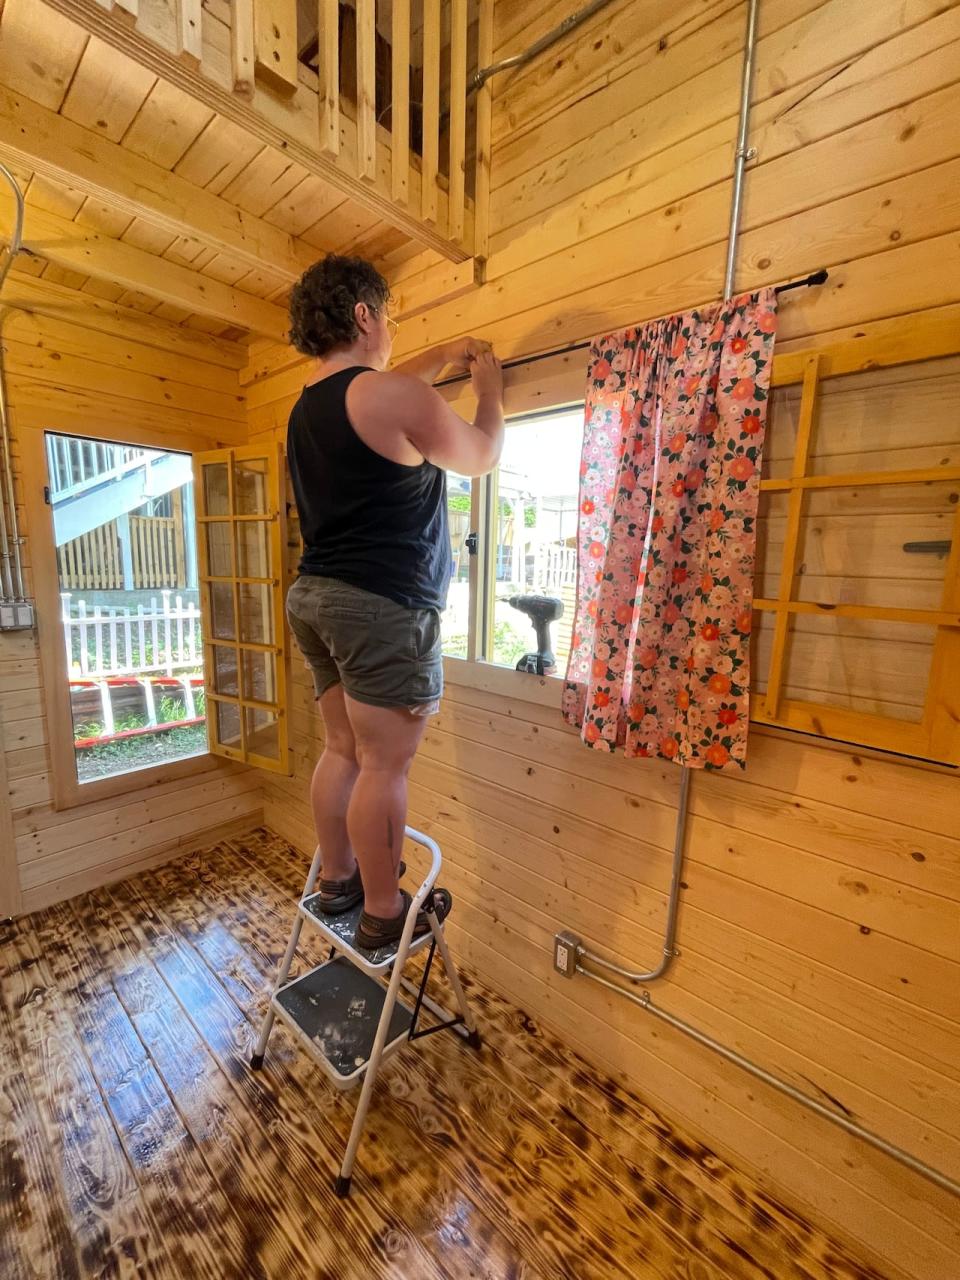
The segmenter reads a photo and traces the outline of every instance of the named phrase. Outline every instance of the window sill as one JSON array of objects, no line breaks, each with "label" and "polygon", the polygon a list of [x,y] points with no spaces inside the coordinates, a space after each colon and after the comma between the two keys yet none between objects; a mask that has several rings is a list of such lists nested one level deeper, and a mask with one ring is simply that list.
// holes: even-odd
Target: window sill
[{"label": "window sill", "polygon": [[191,779],[213,769],[222,763],[208,751],[177,760],[148,766],[81,783],[75,775],[64,778],[54,767],[53,790],[53,807],[58,812],[75,808],[183,779]]},{"label": "window sill", "polygon": [[[444,679],[450,685],[477,690],[516,701],[535,704],[556,711],[559,720],[563,676],[539,677],[490,663],[444,656]],[[750,722],[750,737],[755,740],[765,738],[803,744],[809,747],[838,753],[857,758],[899,763],[903,765],[956,777],[958,773],[957,767],[830,738],[822,737],[792,729]]]},{"label": "window sill", "polygon": [[444,657],[444,680],[453,685],[476,689],[486,692],[555,709],[559,713],[563,680],[560,675],[548,676],[537,676],[490,663],[459,658]]}]

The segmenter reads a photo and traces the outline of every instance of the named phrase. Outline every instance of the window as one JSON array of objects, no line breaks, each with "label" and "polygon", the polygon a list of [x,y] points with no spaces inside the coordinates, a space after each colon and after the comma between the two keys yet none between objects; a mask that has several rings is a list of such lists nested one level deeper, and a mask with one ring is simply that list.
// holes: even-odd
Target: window
[{"label": "window", "polygon": [[[533,594],[555,597],[563,614],[550,626],[550,641],[561,673],[569,654],[576,589],[579,469],[583,416],[582,408],[511,420],[497,474],[476,482],[451,471],[447,477],[448,509],[453,563],[447,607],[442,617],[443,651],[447,657],[466,658],[476,656],[499,666],[515,667],[520,657],[537,649],[534,627],[528,615],[511,605],[509,600]],[[475,554],[468,548],[475,536]]]},{"label": "window", "polygon": [[[815,351],[775,354],[758,528],[751,719],[760,723],[950,764],[960,764],[960,394],[960,354],[948,321],[888,323],[876,338],[864,337]],[[576,588],[576,542],[582,409],[569,408],[510,421],[499,473],[472,485],[471,528],[479,533],[479,567],[457,598],[458,627],[476,635],[475,657],[508,667],[535,647],[532,625],[507,602],[510,596],[535,593],[559,597],[565,612],[551,630],[559,677],[565,673]],[[579,391],[577,369],[555,386],[568,400]],[[467,646],[460,640],[444,647],[451,656],[464,656]],[[467,508],[464,483],[457,478],[458,507]]]},{"label": "window", "polygon": [[469,640],[471,624],[471,570],[468,540],[473,524],[471,480],[456,473],[447,473],[447,505],[452,554],[452,566],[447,605],[442,616],[443,651],[446,656],[465,658],[469,657],[470,647]]},{"label": "window", "polygon": [[47,432],[45,446],[49,500],[53,519],[62,637],[76,779],[82,784],[206,753],[205,702],[190,455]]},{"label": "window", "polygon": [[528,616],[511,605],[509,600],[526,595],[548,595],[560,601],[564,613],[551,626],[551,641],[560,672],[564,669],[569,652],[576,595],[579,469],[583,424],[583,410],[512,422],[508,430],[495,487],[495,545],[490,550],[493,561],[488,579],[490,631],[487,648],[492,663],[514,667],[518,659],[537,648],[533,626]]}]

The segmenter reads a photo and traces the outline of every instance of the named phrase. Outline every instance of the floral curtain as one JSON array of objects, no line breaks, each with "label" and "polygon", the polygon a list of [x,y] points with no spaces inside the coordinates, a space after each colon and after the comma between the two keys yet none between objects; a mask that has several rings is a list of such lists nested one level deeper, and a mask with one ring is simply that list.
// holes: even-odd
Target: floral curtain
[{"label": "floral curtain", "polygon": [[580,728],[585,743],[603,751],[623,748],[628,756],[660,756],[688,766],[718,769],[746,762],[753,579],[761,459],[776,321],[776,294],[769,289],[707,308],[667,318],[598,339],[591,348],[581,469],[578,601],[563,701],[564,719]]}]

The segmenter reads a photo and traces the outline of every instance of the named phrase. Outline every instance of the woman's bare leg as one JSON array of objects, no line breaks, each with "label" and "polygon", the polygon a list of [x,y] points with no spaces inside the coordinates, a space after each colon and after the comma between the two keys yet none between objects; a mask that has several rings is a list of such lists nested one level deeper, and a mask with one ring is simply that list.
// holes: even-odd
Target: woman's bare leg
[{"label": "woman's bare leg", "polygon": [[395,918],[404,906],[398,887],[397,873],[405,831],[407,807],[407,776],[425,727],[425,719],[402,708],[381,708],[362,703],[346,696],[345,703],[355,742],[359,773],[354,784],[347,814],[347,831],[360,868],[365,894],[365,911],[381,919]]},{"label": "woman's bare leg", "polygon": [[354,735],[346,709],[343,687],[338,683],[327,689],[317,702],[324,724],[324,749],[313,774],[310,792],[318,845],[322,853],[322,874],[325,879],[340,880],[349,878],[356,870],[356,861],[347,827],[347,815],[351,797],[359,772]]}]

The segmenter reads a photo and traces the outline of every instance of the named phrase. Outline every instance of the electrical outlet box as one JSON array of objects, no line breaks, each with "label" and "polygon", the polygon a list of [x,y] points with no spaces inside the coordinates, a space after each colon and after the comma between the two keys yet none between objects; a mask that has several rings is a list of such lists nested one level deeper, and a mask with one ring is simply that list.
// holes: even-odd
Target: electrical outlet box
[{"label": "electrical outlet box", "polygon": [[0,602],[0,631],[33,629],[35,625],[35,614],[33,602],[19,601],[17,602]]},{"label": "electrical outlet box", "polygon": [[575,975],[578,957],[581,946],[580,938],[568,931],[564,931],[555,935],[554,944],[554,967],[556,971],[567,977],[571,978]]}]

